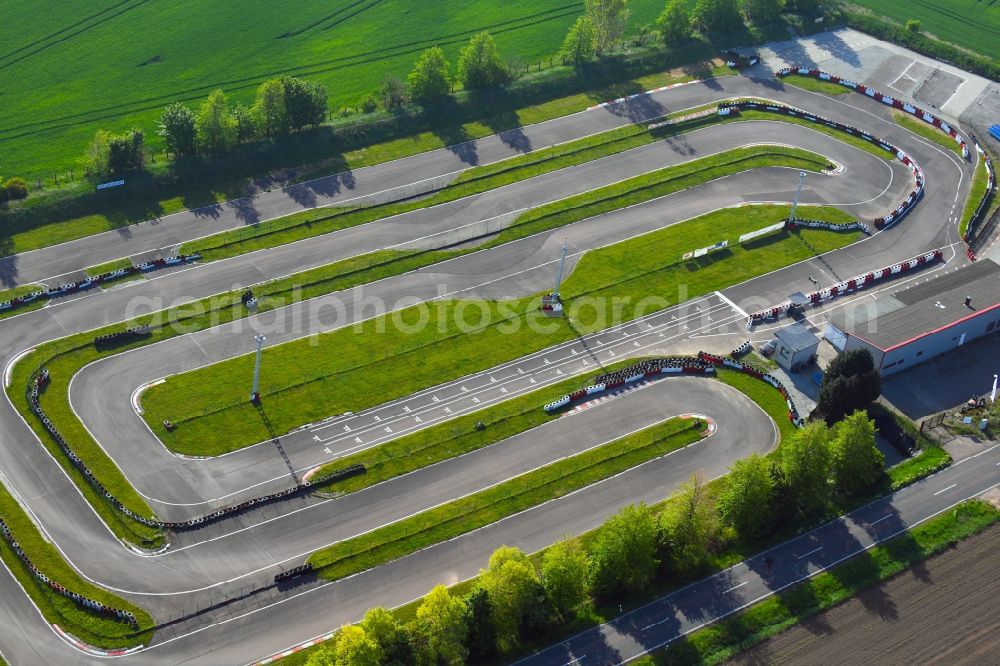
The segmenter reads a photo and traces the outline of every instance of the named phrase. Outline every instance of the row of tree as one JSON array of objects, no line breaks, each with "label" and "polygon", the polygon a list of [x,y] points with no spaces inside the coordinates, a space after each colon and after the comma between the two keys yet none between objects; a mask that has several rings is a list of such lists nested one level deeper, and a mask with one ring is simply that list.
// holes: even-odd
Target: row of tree
[{"label": "row of tree", "polygon": [[239,103],[230,108],[223,90],[215,90],[203,101],[196,112],[177,101],[164,108],[159,125],[159,133],[163,138],[168,151],[176,155],[191,155],[197,153],[221,153],[229,150],[238,144],[262,138],[272,138],[307,126],[321,124],[326,118],[328,93],[324,86],[295,77],[284,75],[265,81],[259,86],[254,103],[249,107]]},{"label": "row of tree", "polygon": [[644,590],[657,576],[690,576],[704,570],[732,532],[745,539],[759,539],[791,521],[810,518],[823,510],[833,495],[852,496],[869,488],[882,474],[883,457],[875,445],[874,424],[860,410],[831,429],[822,422],[811,423],[783,444],[780,463],[755,455],[734,463],[719,495],[715,499],[699,476],[692,477],[660,513],[643,504],[628,506],[607,520],[586,550],[578,539],[564,539],[545,551],[539,568],[518,548],[503,546],[494,551],[485,570],[481,570],[475,589],[463,597],[453,596],[445,586],[436,586],[421,602],[414,621],[403,625],[386,609],[371,609],[357,626],[344,626],[333,645],[316,651],[307,662],[308,666],[378,666],[384,664],[459,664],[486,659],[526,638],[546,636],[554,626],[566,626],[590,598],[602,603]]},{"label": "row of tree", "polygon": [[99,179],[141,169],[145,163],[144,140],[144,132],[138,128],[133,128],[122,133],[114,134],[104,130],[98,130],[81,162],[86,175]]},{"label": "row of tree", "polygon": [[[692,11],[687,0],[669,0],[655,23],[655,30],[666,44],[672,46],[690,39],[695,31],[703,33],[726,33],[740,31],[747,21],[763,26],[776,22],[786,9],[809,15],[818,11],[826,0],[698,0]],[[565,61],[577,66],[607,54],[623,36],[628,15],[628,0],[585,0],[585,12],[569,29],[560,52]]]}]

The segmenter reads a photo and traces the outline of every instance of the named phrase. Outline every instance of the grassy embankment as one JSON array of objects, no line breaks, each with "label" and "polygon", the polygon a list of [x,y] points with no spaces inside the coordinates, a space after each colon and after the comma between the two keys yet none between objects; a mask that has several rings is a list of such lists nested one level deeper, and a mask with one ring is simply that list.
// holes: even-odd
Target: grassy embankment
[{"label": "grassy embankment", "polygon": [[112,607],[131,611],[139,622],[137,627],[100,616],[55,593],[35,579],[4,539],[0,538],[0,557],[39,609],[47,622],[55,624],[89,644],[101,648],[128,647],[148,642],[155,621],[145,611],[86,581],[71,568],[52,544],[39,532],[37,527],[2,484],[0,484],[0,514],[17,540],[39,570],[68,589]]},{"label": "grassy embankment", "polygon": [[816,79],[810,76],[794,74],[778,79],[783,83],[791,85],[813,92],[836,96],[851,92],[849,88],[833,82]]},{"label": "grassy embankment", "polygon": [[[981,159],[975,171],[967,200],[963,209],[959,225],[959,236],[964,236],[967,230],[972,216],[986,191],[988,178],[984,160]],[[980,229],[989,218],[992,213],[1000,203],[994,190],[991,202],[988,206],[980,223]]]},{"label": "grassy embankment", "polygon": [[960,146],[949,134],[903,111],[892,109],[893,119],[899,126],[930,141],[961,157],[962,155]]}]

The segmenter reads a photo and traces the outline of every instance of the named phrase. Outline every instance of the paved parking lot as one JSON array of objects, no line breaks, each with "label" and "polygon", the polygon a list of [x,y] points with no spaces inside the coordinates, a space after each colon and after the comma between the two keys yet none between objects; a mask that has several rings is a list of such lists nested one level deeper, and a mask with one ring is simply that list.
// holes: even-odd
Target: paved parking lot
[{"label": "paved parking lot", "polygon": [[900,411],[913,420],[919,420],[940,412],[958,407],[973,395],[987,394],[991,390],[994,373],[1000,372],[1000,335],[994,334],[970,342],[955,350],[885,379],[883,383],[883,397]]}]

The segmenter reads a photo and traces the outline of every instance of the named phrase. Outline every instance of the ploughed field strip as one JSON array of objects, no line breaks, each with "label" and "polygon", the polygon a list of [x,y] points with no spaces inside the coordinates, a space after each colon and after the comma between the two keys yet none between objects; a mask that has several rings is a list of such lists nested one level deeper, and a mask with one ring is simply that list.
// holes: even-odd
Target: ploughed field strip
[{"label": "ploughed field strip", "polygon": [[[568,304],[575,298],[605,294],[665,292],[682,276],[696,287],[691,296],[711,291],[740,280],[750,278],[820,252],[847,245],[858,237],[856,233],[831,233],[810,229],[784,229],[776,236],[744,246],[735,244],[726,253],[693,261],[678,260],[684,250],[699,246],[695,239],[740,234],[752,226],[785,214],[782,207],[720,212],[587,254],[564,285]],[[8,391],[45,442],[107,524],[130,541],[155,549],[162,541],[161,527],[180,528],[185,525],[161,523],[69,410],[64,400],[72,374],[90,360],[168,338],[164,330],[139,324],[125,330],[117,326],[60,340],[26,358],[14,370]],[[549,320],[559,324],[553,337],[540,342],[524,342],[524,347],[495,353],[496,341],[485,328],[468,336],[475,341],[444,364],[445,348],[458,345],[456,334],[424,340],[420,347],[393,350],[396,340],[382,340],[385,356],[381,365],[371,361],[350,370],[335,370],[299,386],[289,383],[264,395],[266,404],[304,395],[323,396],[324,390],[315,388],[296,396],[301,386],[335,377],[339,380],[374,371],[380,373],[393,361],[418,370],[407,385],[397,380],[366,396],[360,383],[357,388],[373,405],[397,393],[401,396],[440,380],[463,375],[474,369],[579,336],[589,330],[571,328],[565,320]],[[549,496],[556,496],[640,463],[645,457],[662,455],[691,441],[678,423],[673,423],[637,451],[628,451],[622,442],[612,442],[586,454],[592,457],[584,475],[539,470],[539,476],[524,475],[507,483],[520,483],[517,497],[522,503],[505,504],[505,511],[513,512],[531,506]],[[311,560],[324,574],[335,578],[379,563],[457,533],[457,525],[487,524],[500,516],[489,507],[489,498],[478,497],[479,505],[447,509],[458,512],[445,517],[443,523],[450,526],[443,532],[409,531],[407,542],[397,542],[392,531],[385,533],[381,544],[373,550],[370,543],[358,549],[347,540]],[[348,464],[325,471],[287,493],[307,493],[313,484],[336,490],[364,477],[364,465]],[[917,188],[908,200],[887,217],[874,221],[877,228],[892,226],[899,222],[920,196],[922,173],[888,144],[874,140],[884,150],[903,161],[917,177]],[[316,294],[326,288],[364,282],[373,274],[344,265],[317,279]],[[383,275],[424,265],[421,253],[404,253],[383,256],[376,262]],[[502,303],[489,304],[491,311],[502,318],[545,318],[537,309],[536,297],[506,303],[513,309],[509,314],[501,309]],[[245,316],[239,292],[210,299],[213,308],[226,320]],[[138,626],[118,644],[145,642],[146,615],[125,609],[119,617]],[[54,572],[62,579],[51,590],[69,590],[69,600],[88,607],[74,597],[87,598],[88,591],[62,571]],[[234,448],[254,442],[253,436],[240,441],[238,429],[230,427],[240,415],[236,413],[218,422],[226,425],[215,431],[237,433]],[[130,607],[108,596],[88,608],[99,613]],[[852,217],[827,210],[818,212],[815,216],[840,225],[852,221]],[[800,153],[781,156],[796,168],[808,168],[809,156]],[[599,197],[586,203],[595,214],[616,208],[616,204],[602,202]],[[328,401],[316,407],[322,418],[345,407]],[[18,541],[37,551],[37,534],[18,534]],[[194,525],[227,517],[227,512],[203,515]],[[177,432],[183,435],[196,420],[179,419]],[[219,414],[238,408],[223,395]],[[673,233],[676,246],[663,253],[668,231]],[[294,412],[289,408],[287,420],[280,427],[295,427]],[[255,501],[237,506],[231,513],[240,513],[259,503]],[[108,638],[97,631],[86,637],[108,644]],[[624,257],[640,257],[623,273]],[[147,414],[157,428],[155,408],[147,404]],[[432,257],[436,262],[455,255],[443,253]],[[748,106],[747,113],[774,111]],[[825,160],[813,161],[812,168],[824,168]],[[349,379],[342,390],[352,391],[354,379]],[[647,183],[635,183],[635,189],[660,185]],[[859,132],[863,141],[873,142],[870,134]],[[408,530],[407,525],[395,524],[390,530]],[[16,505],[7,508],[12,515],[21,511]],[[147,399],[155,399],[156,387],[148,392]],[[199,395],[192,390],[187,399],[195,401]],[[245,364],[233,373],[246,375]],[[807,122],[816,122],[816,117],[805,114]],[[40,561],[25,550],[31,562]],[[277,349],[293,349],[294,342]],[[617,192],[614,196],[628,196],[628,192]],[[575,220],[563,217],[562,225]],[[266,293],[259,302],[266,306]],[[390,475],[408,470],[396,469]]]}]

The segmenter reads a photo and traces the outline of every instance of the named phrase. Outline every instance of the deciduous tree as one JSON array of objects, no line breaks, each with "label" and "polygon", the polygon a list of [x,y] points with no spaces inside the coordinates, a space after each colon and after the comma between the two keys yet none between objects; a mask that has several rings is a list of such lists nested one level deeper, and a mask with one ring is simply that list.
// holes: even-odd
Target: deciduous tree
[{"label": "deciduous tree", "polygon": [[756,453],[746,458],[735,462],[730,468],[725,488],[718,500],[719,511],[723,519],[745,537],[755,538],[763,534],[771,527],[773,519],[771,503],[774,495],[774,481],[770,462]]},{"label": "deciduous tree", "polygon": [[826,501],[829,494],[830,452],[829,442],[830,434],[828,429],[822,421],[808,423],[784,443],[782,448],[781,467],[796,507],[800,513],[807,515],[822,507]]},{"label": "deciduous tree", "polygon": [[144,132],[138,128],[133,128],[121,134],[107,136],[107,163],[110,174],[117,175],[136,170],[141,169],[144,163]]},{"label": "deciduous tree", "polygon": [[737,0],[698,0],[693,13],[693,23],[701,32],[732,32],[740,29],[743,25],[743,20],[737,5]]},{"label": "deciduous tree", "polygon": [[693,475],[670,500],[660,519],[660,529],[668,545],[674,568],[685,573],[697,571],[707,563],[712,542],[718,535],[719,524],[717,511],[714,503],[708,494],[701,475]]},{"label": "deciduous tree", "polygon": [[493,607],[488,592],[479,585],[466,598],[466,622],[468,629],[468,635],[466,643],[469,651],[469,658],[474,661],[490,657],[496,653],[498,640],[496,627],[494,621]]},{"label": "deciduous tree", "polygon": [[457,665],[463,664],[467,656],[467,650],[465,646],[468,630],[466,623],[466,605],[461,599],[452,597],[445,586],[439,585],[431,590],[417,609],[415,630],[419,645],[419,651],[422,663],[434,664],[441,663]]},{"label": "deciduous tree", "polygon": [[597,55],[603,55],[613,50],[616,43],[623,37],[629,13],[628,0],[584,0],[585,14],[590,20],[595,30],[595,47]]},{"label": "deciduous tree", "polygon": [[167,150],[176,156],[192,155],[195,151],[196,143],[195,115],[189,108],[177,101],[165,107],[160,117],[158,133],[163,139]]},{"label": "deciduous tree", "polygon": [[567,34],[559,53],[565,61],[574,66],[578,67],[592,60],[596,54],[596,34],[591,18],[585,15],[578,18],[571,27]]},{"label": "deciduous tree", "polygon": [[859,493],[868,488],[883,474],[884,456],[876,447],[874,423],[864,411],[859,410],[844,419],[835,427],[831,444],[831,460],[834,480],[837,487],[844,493],[850,495]]},{"label": "deciduous tree", "polygon": [[848,414],[865,407],[878,398],[881,391],[880,377],[874,365],[874,361],[868,350],[860,349],[842,354],[833,359],[826,369],[821,387],[816,411],[825,418],[828,425],[833,425]]},{"label": "deciduous tree", "polygon": [[500,87],[507,84],[511,79],[507,68],[501,59],[492,36],[486,32],[481,32],[473,36],[467,45],[461,49],[458,61],[458,76],[464,87],[470,90]]},{"label": "deciduous tree", "polygon": [[399,623],[391,612],[384,608],[376,607],[367,611],[360,625],[370,639],[376,643],[382,652],[382,663],[386,666],[405,666],[414,662],[414,653],[410,635],[406,627]]},{"label": "deciduous tree", "polygon": [[591,574],[592,588],[595,594],[605,598],[627,591],[635,591],[646,585],[655,573],[658,563],[656,556],[657,532],[656,519],[651,509],[643,504],[628,506],[605,521],[591,549]]},{"label": "deciduous tree", "polygon": [[251,141],[257,138],[257,129],[251,109],[243,104],[237,104],[231,109],[230,114],[233,124],[236,141],[240,143]]},{"label": "deciduous tree", "polygon": [[785,5],[784,0],[743,0],[743,9],[747,19],[752,21],[758,25],[764,25],[773,23],[779,19]]},{"label": "deciduous tree", "polygon": [[366,634],[365,630],[360,627],[352,625],[346,625],[341,628],[336,640],[334,651],[334,666],[380,666],[382,659],[382,652],[379,646]]},{"label": "deciduous tree", "polygon": [[317,125],[322,123],[326,117],[328,93],[323,85],[283,74],[279,79],[282,85],[284,93],[285,118],[289,128],[297,130],[310,125]]},{"label": "deciduous tree", "polygon": [[519,549],[507,546],[500,546],[491,556],[488,569],[480,571],[480,584],[489,596],[499,644],[503,647],[515,643],[520,628],[528,623],[532,610],[540,604],[544,605],[544,593],[534,567],[523,552]]},{"label": "deciduous tree", "polygon": [[664,42],[670,47],[691,37],[691,18],[685,0],[669,0],[656,22],[656,28]]},{"label": "deciduous tree", "polygon": [[273,137],[287,132],[288,127],[286,115],[284,84],[277,78],[272,78],[262,83],[258,89],[252,111],[259,134],[265,137]]},{"label": "deciduous tree", "polygon": [[391,75],[386,77],[382,84],[381,93],[382,102],[385,108],[389,110],[397,109],[403,106],[406,102],[406,86],[404,82],[397,77]]},{"label": "deciduous tree", "polygon": [[587,556],[577,539],[565,539],[551,546],[545,553],[542,563],[542,583],[546,593],[558,617],[563,621],[570,619],[576,609],[587,597],[589,591],[587,573],[588,561]]},{"label": "deciduous tree", "polygon": [[450,91],[449,64],[440,48],[436,46],[426,50],[421,54],[409,76],[407,82],[411,97],[418,101],[426,102],[439,100],[448,95]]},{"label": "deciduous tree", "polygon": [[222,90],[214,90],[201,105],[196,116],[195,123],[198,148],[202,151],[210,153],[221,153],[229,150],[235,142],[236,133],[235,124],[229,113],[226,98]]}]

